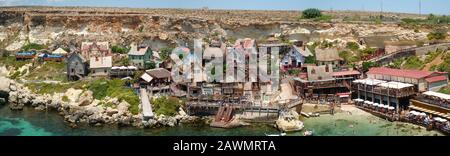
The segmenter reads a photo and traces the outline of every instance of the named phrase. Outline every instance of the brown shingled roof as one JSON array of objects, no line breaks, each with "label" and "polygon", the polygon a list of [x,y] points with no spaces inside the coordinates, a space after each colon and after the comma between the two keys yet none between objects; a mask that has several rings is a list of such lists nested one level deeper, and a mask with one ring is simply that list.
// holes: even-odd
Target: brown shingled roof
[{"label": "brown shingled roof", "polygon": [[167,70],[163,68],[159,68],[155,69],[151,69],[146,71],[146,73],[147,73],[154,78],[169,78],[171,76],[171,72],[170,72]]}]

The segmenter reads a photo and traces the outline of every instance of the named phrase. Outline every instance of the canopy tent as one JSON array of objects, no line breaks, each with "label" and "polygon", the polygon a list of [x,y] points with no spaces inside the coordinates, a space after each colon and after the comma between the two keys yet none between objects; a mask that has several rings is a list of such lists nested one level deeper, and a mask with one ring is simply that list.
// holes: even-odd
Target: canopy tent
[{"label": "canopy tent", "polygon": [[410,111],[409,113],[413,115],[419,115],[421,113],[414,111]]},{"label": "canopy tent", "polygon": [[392,81],[391,82],[383,83],[377,85],[379,86],[387,88],[400,89],[409,87],[413,87],[415,85],[411,84],[398,82]]},{"label": "canopy tent", "polygon": [[357,98],[358,99],[354,99],[354,101],[359,102],[363,102],[365,100],[361,99]]}]

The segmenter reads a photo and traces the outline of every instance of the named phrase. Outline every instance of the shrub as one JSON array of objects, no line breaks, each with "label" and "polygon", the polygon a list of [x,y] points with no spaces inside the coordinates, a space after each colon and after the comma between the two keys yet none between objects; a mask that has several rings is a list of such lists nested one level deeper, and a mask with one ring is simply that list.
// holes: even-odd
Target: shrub
[{"label": "shrub", "polygon": [[68,97],[64,95],[62,98],[62,101],[67,102],[69,101]]},{"label": "shrub", "polygon": [[148,62],[150,63],[146,63],[146,67],[149,69],[155,69],[156,67],[156,63],[153,61]]},{"label": "shrub", "polygon": [[440,32],[430,32],[427,36],[428,39],[431,40],[442,40],[446,38],[446,33]]},{"label": "shrub", "polygon": [[355,51],[359,50],[359,46],[358,43],[354,42],[347,42],[346,47],[351,50],[354,51]]},{"label": "shrub", "polygon": [[302,18],[309,19],[320,17],[322,16],[322,14],[320,10],[316,8],[311,8],[304,10],[302,13]]},{"label": "shrub", "polygon": [[373,62],[364,62],[362,63],[363,71],[368,71],[370,68],[379,66],[377,63]]},{"label": "shrub", "polygon": [[291,69],[287,72],[291,75],[298,75],[300,72],[300,70],[298,69]]},{"label": "shrub", "polygon": [[126,54],[128,51],[128,49],[119,45],[115,45],[111,47],[111,51],[114,53]]}]

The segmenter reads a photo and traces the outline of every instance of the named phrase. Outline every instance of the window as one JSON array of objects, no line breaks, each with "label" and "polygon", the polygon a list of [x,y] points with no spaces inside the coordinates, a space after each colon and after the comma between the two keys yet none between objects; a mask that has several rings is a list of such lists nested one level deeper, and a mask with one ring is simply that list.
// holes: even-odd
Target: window
[{"label": "window", "polygon": [[71,72],[72,73],[76,72],[75,71],[72,67]]},{"label": "window", "polygon": [[325,67],[325,71],[328,72],[329,72],[329,68],[328,63]]},{"label": "window", "polygon": [[104,69],[104,72],[107,73],[107,69]]},{"label": "window", "polygon": [[312,69],[311,72],[311,74],[315,74],[315,69]]},{"label": "window", "polygon": [[322,80],[322,77],[320,76],[319,75],[318,80]]}]

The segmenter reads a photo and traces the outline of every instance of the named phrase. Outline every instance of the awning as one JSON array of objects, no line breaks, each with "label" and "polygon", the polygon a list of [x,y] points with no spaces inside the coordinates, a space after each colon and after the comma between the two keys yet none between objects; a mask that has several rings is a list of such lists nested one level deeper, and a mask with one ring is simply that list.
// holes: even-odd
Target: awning
[{"label": "awning", "polygon": [[147,82],[149,82],[154,78],[152,77],[146,73],[145,73],[140,77]]},{"label": "awning", "polygon": [[134,66],[128,66],[128,69],[135,70],[138,68]]},{"label": "awning", "polygon": [[365,100],[361,99],[357,98],[358,99],[353,99],[354,101],[359,102],[363,102]]}]

